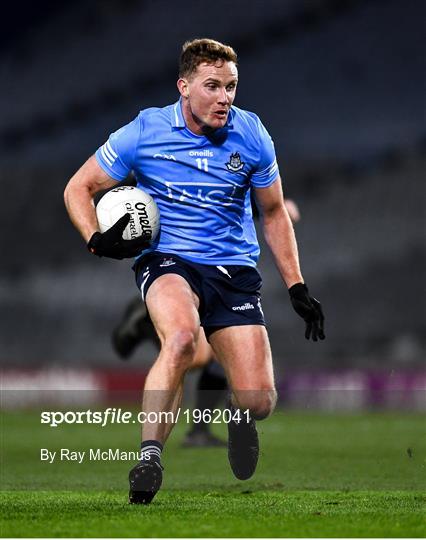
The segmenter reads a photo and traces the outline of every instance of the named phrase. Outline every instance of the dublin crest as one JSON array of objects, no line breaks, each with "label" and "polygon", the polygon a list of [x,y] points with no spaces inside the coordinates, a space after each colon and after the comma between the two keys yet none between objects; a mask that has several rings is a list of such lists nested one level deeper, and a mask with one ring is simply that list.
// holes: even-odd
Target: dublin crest
[{"label": "dublin crest", "polygon": [[227,169],[232,172],[237,172],[241,170],[244,167],[245,163],[241,161],[240,153],[236,152],[230,155],[230,159],[229,160],[226,164]]}]

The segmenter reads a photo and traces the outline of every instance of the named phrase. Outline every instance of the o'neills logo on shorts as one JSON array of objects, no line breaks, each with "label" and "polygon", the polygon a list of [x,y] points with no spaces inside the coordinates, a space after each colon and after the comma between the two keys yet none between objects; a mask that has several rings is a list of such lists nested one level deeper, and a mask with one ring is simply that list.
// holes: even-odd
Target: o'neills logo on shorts
[{"label": "o'neills logo on shorts", "polygon": [[232,309],[234,311],[243,311],[248,310],[255,309],[253,304],[247,302],[243,305],[239,306],[233,306]]}]

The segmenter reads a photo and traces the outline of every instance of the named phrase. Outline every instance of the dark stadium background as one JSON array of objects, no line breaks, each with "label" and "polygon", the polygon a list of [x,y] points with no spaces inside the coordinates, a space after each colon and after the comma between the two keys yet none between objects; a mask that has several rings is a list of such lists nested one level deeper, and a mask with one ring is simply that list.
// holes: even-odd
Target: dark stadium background
[{"label": "dark stadium background", "polygon": [[110,347],[110,334],[129,300],[137,293],[129,263],[91,257],[66,215],[61,194],[70,176],[107,138],[110,132],[131,120],[143,107],[166,105],[178,99],[175,84],[179,49],[186,38],[211,37],[233,44],[240,56],[240,82],[236,105],[256,112],[267,126],[275,142],[286,195],[297,201],[303,218],[296,228],[304,276],[312,291],[324,304],[327,340],[322,343],[305,342],[302,322],[294,312],[266,248],[259,263],[264,279],[264,309],[267,316],[278,381],[283,400],[290,376],[342,376],[351,389],[363,376],[388,378],[397,373],[402,385],[424,390],[425,308],[425,191],[424,176],[426,156],[425,95],[425,5],[423,1],[301,0],[165,1],[129,0],[13,3],[0,25],[0,172],[2,185],[0,295],[0,359],[6,375],[18,369],[23,377],[36,370],[146,370],[156,351],[152,346],[141,348],[129,364],[121,363]]}]

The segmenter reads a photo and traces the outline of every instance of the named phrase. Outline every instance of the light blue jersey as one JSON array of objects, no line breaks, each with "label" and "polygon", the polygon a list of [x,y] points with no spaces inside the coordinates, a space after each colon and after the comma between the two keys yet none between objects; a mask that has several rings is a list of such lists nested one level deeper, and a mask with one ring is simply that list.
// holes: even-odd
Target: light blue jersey
[{"label": "light blue jersey", "polygon": [[178,255],[185,259],[203,264],[220,265],[242,265],[255,266],[259,255],[259,248],[252,216],[250,197],[250,187],[269,187],[277,178],[279,173],[273,144],[270,136],[256,115],[233,106],[230,111],[226,127],[216,132],[214,142],[205,136],[196,135],[187,129],[179,102],[163,108],[151,108],[141,111],[134,120],[111,135],[106,143],[97,150],[96,157],[99,164],[108,175],[119,181],[124,180],[132,169],[135,173],[139,187],[151,194],[160,209],[161,232],[156,241],[144,254],[154,250]]}]

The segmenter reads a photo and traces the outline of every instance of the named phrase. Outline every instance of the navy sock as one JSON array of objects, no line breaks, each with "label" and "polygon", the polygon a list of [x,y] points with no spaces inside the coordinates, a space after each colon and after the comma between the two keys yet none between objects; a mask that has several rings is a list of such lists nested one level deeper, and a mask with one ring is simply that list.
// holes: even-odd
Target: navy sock
[{"label": "navy sock", "polygon": [[141,462],[151,462],[155,461],[160,463],[161,459],[161,453],[163,449],[163,445],[159,441],[153,440],[146,440],[141,443]]}]

